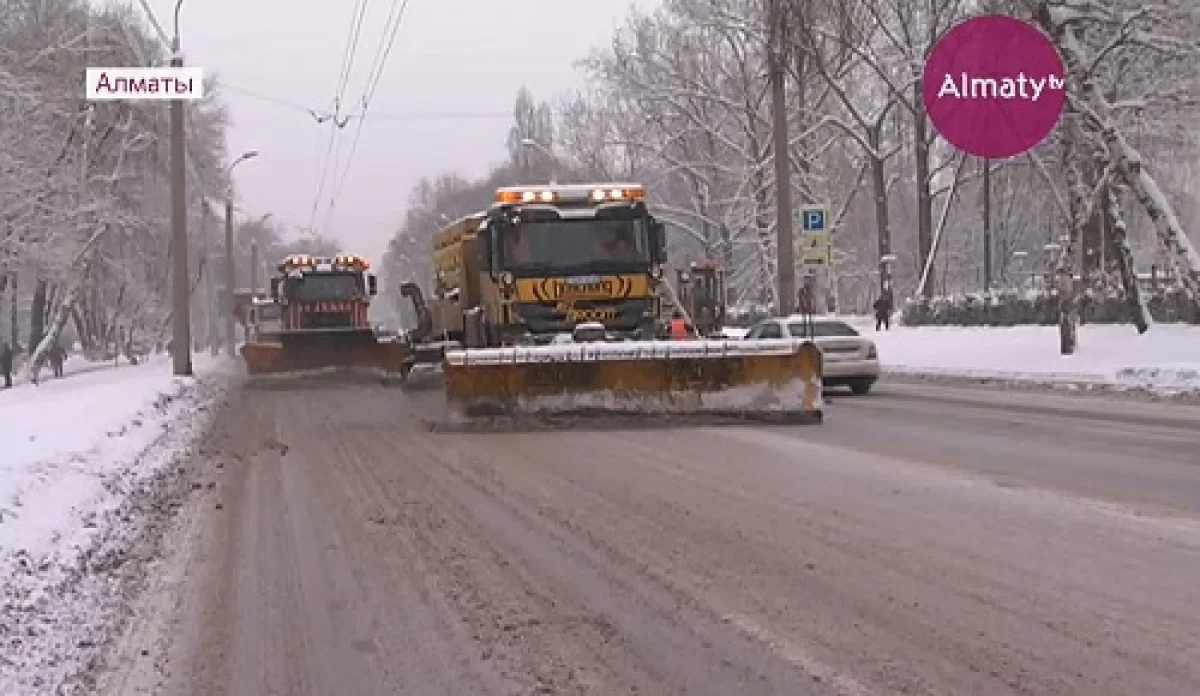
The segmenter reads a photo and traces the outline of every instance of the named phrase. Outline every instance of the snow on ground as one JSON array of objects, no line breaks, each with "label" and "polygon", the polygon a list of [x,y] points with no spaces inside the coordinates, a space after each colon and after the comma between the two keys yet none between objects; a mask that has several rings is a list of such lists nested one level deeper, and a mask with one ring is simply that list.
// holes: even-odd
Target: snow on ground
[{"label": "snow on ground", "polygon": [[[1142,336],[1130,325],[1084,325],[1079,328],[1079,341],[1075,355],[1060,356],[1057,326],[979,327],[906,327],[893,325],[891,330],[876,331],[872,317],[838,317],[877,343],[883,368],[887,373],[939,377],[961,377],[1052,385],[1145,390],[1161,394],[1200,393],[1200,326],[1158,323]],[[727,329],[730,335],[744,335],[745,330]]]},{"label": "snow on ground", "polygon": [[1079,327],[1079,339],[1075,355],[1060,355],[1057,326],[988,327],[893,327],[891,331],[874,331],[874,325],[862,328],[863,334],[876,340],[885,371],[895,374],[949,375],[988,379],[1148,390],[1159,393],[1200,392],[1200,326],[1157,324],[1142,336],[1130,325],[1086,325]]},{"label": "snow on ground", "polygon": [[208,422],[208,414],[229,380],[231,363],[197,355],[194,378],[173,378],[169,359],[160,356],[138,366],[69,362],[65,379],[54,379],[44,370],[39,385],[24,384],[0,392],[0,565],[0,576],[6,579],[0,594],[0,694],[56,693],[73,688],[87,693],[87,664],[111,638],[127,609],[121,601],[143,574],[139,571],[151,518],[164,512],[157,507],[177,477],[171,473]]}]

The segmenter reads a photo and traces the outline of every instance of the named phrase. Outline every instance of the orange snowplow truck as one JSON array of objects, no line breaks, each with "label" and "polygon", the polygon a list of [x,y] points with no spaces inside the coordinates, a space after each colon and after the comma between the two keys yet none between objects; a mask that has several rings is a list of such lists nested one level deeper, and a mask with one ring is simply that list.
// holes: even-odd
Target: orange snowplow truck
[{"label": "orange snowplow truck", "polygon": [[400,373],[405,352],[402,344],[379,343],[368,317],[370,298],[377,294],[377,279],[366,259],[350,253],[327,258],[298,254],[286,257],[277,267],[277,273],[271,280],[271,299],[280,308],[278,330],[258,335],[242,347],[242,354],[250,374],[273,374],[336,367],[361,368]]}]

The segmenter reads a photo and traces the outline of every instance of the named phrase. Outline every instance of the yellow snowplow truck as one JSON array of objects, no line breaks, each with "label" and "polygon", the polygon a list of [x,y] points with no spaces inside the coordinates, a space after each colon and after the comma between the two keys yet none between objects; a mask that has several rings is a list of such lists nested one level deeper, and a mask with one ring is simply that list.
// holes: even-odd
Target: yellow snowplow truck
[{"label": "yellow snowplow truck", "polygon": [[401,290],[414,304],[419,325],[407,337],[408,367],[421,362],[442,364],[451,417],[468,419],[474,416],[580,413],[655,413],[793,417],[805,420],[821,420],[821,353],[810,341],[664,341],[667,322],[661,297],[666,253],[665,226],[650,213],[642,185],[601,183],[597,184],[503,187],[488,210],[462,218],[434,233],[432,293],[427,302],[417,285],[409,282]]},{"label": "yellow snowplow truck", "polygon": [[332,368],[364,368],[386,373],[401,373],[407,353],[401,344],[379,342],[368,318],[369,298],[377,294],[377,279],[370,271],[370,263],[358,255],[342,254],[327,259],[297,253],[286,258],[277,266],[277,273],[271,280],[271,300],[253,303],[256,317],[249,341],[242,346],[241,353],[251,375],[291,373]]}]

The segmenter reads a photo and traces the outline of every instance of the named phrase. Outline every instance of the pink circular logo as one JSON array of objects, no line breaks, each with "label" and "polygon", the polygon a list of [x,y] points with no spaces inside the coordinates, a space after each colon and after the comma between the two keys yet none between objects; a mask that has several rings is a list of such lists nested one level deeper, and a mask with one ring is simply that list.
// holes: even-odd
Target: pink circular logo
[{"label": "pink circular logo", "polygon": [[1024,154],[1045,139],[1055,127],[1066,102],[1063,63],[1053,44],[1037,27],[1008,16],[988,15],[967,20],[953,27],[935,44],[926,61],[923,76],[923,102],[932,123],[945,140],[962,151],[982,158],[1001,159]]}]

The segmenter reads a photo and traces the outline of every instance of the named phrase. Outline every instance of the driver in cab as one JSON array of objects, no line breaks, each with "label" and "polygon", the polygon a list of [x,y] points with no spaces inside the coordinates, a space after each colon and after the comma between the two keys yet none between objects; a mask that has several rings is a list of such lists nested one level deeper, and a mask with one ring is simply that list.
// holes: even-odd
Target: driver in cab
[{"label": "driver in cab", "polygon": [[600,242],[600,251],[606,258],[621,259],[628,258],[634,249],[630,231],[626,229],[620,229],[612,232],[605,241]]},{"label": "driver in cab", "polygon": [[522,265],[527,264],[531,261],[531,257],[528,239],[522,234],[520,230],[513,230],[505,236],[505,254],[509,262],[516,265]]}]

